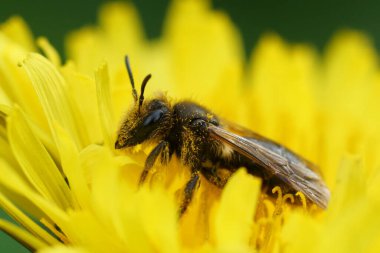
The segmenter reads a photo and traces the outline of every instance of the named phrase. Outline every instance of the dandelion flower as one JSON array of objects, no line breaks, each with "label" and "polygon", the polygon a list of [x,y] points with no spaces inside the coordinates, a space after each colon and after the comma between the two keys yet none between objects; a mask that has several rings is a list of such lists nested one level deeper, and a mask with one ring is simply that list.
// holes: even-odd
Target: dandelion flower
[{"label": "dandelion flower", "polygon": [[[273,33],[263,36],[245,65],[239,33],[225,14],[211,9],[207,1],[187,0],[172,2],[161,38],[149,42],[145,37],[136,11],[131,4],[109,3],[101,9],[98,25],[74,31],[67,37],[68,61],[64,63],[45,37],[34,40],[22,18],[12,18],[0,26],[0,205],[17,223],[0,220],[0,228],[32,251],[43,252],[309,252],[378,252],[380,248],[379,237],[380,185],[380,117],[377,111],[380,106],[380,81],[377,55],[368,39],[362,34],[352,31],[342,31],[334,37],[323,56],[307,45],[289,45]],[[181,190],[190,172],[174,158],[167,166],[155,165],[147,184],[138,189],[137,184],[150,145],[120,152],[113,147],[117,128],[126,110],[133,101],[126,71],[122,59],[126,53],[132,58],[135,80],[142,80],[145,74],[152,73],[153,78],[146,95],[151,96],[161,90],[174,99],[189,98],[212,109],[216,114],[236,122],[289,147],[318,165],[333,195],[326,211],[319,210],[306,202],[302,194],[283,194],[279,186],[272,189],[278,199],[272,199],[260,192],[260,181],[241,169],[232,175],[224,189],[220,190],[203,179],[185,215],[178,220],[177,214]],[[298,203],[304,207],[294,207],[288,202]]]}]

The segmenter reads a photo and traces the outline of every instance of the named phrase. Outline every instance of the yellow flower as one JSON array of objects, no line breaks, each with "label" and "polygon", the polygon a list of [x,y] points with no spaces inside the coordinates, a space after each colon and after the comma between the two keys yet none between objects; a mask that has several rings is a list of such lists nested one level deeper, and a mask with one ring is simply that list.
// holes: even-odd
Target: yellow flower
[{"label": "yellow flower", "polygon": [[[129,4],[113,3],[105,5],[100,13],[98,26],[84,28],[71,34],[67,39],[68,61],[63,64],[58,54],[45,38],[39,38],[36,43],[24,22],[18,17],[13,18],[0,26],[0,205],[19,225],[0,220],[0,228],[30,249],[42,252],[191,252],[378,252],[380,248],[379,238],[380,184],[380,127],[380,79],[376,53],[366,37],[353,31],[344,31],[335,36],[324,55],[320,56],[310,46],[285,44],[277,35],[270,34],[263,37],[252,54],[246,68],[238,32],[224,13],[211,10],[208,1],[192,0],[173,1],[160,39],[149,41],[145,40],[135,8]],[[302,195],[283,195],[279,186],[274,189],[279,198],[272,200],[260,192],[260,181],[241,170],[235,173],[222,191],[203,180],[184,216],[179,220],[177,214],[181,190],[190,172],[174,158],[168,166],[156,165],[145,186],[137,190],[137,184],[149,147],[120,152],[113,149],[117,127],[133,100],[123,60],[125,53],[131,57],[135,80],[141,80],[148,73],[153,73],[153,78],[147,89],[147,95],[152,96],[158,91],[166,92],[174,101],[189,98],[210,108],[219,115],[252,129],[287,146],[319,165],[333,196],[326,211],[317,210],[312,206],[292,208],[286,202],[306,203]],[[38,47],[45,56],[35,53]]]}]

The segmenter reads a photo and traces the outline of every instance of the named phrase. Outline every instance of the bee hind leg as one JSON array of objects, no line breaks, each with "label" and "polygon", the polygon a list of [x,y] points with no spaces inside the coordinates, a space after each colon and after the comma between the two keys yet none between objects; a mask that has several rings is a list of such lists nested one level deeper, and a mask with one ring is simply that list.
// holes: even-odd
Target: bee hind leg
[{"label": "bee hind leg", "polygon": [[210,182],[219,188],[223,188],[227,182],[228,180],[228,176],[227,178],[221,177],[217,174],[217,170],[215,169],[208,168],[204,167],[202,167],[200,171],[196,170],[192,170],[191,178],[190,179],[187,183],[184,192],[184,199],[181,205],[180,210],[180,214],[179,212],[180,217],[183,215],[192,199],[194,191],[198,184],[199,180],[199,172]]},{"label": "bee hind leg", "polygon": [[145,181],[150,169],[152,168],[159,155],[166,151],[169,144],[167,141],[161,141],[149,154],[145,162],[144,170],[143,171],[140,176],[139,182],[139,186],[141,186]]}]

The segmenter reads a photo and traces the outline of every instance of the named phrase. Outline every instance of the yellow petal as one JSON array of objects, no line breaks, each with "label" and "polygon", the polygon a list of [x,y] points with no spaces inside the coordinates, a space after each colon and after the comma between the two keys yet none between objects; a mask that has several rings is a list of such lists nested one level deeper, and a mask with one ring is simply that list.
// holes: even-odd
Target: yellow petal
[{"label": "yellow petal", "polygon": [[109,77],[107,65],[104,62],[95,72],[95,76],[97,91],[97,96],[99,116],[103,134],[104,142],[107,147],[112,150],[114,147],[114,140],[112,131],[116,128],[113,126],[114,121],[112,113],[113,112],[111,102],[110,90]]},{"label": "yellow petal", "polygon": [[55,204],[40,195],[24,181],[21,177],[17,175],[11,167],[0,158],[0,172],[2,176],[0,179],[0,191],[17,205],[23,209],[25,213],[29,214],[36,219],[39,220],[45,219],[53,226],[57,225],[61,228],[64,228],[66,219],[65,213]]},{"label": "yellow petal", "polygon": [[43,248],[47,246],[45,243],[33,236],[27,232],[9,222],[0,219],[0,230],[4,231],[6,233],[14,238],[23,245],[30,250],[33,251]]},{"label": "yellow petal", "polygon": [[127,2],[116,2],[107,4],[102,8],[99,15],[100,23],[100,27],[87,27],[80,30],[69,35],[67,44],[69,58],[73,59],[81,72],[91,75],[100,63],[105,60],[108,62],[110,71],[112,77],[122,69],[124,72],[123,59],[125,54],[131,55],[133,59],[137,59],[142,47],[144,46],[144,38],[141,27],[141,23],[136,10],[133,5]]},{"label": "yellow petal", "polygon": [[158,189],[151,192],[145,188],[140,191],[141,198],[138,204],[139,216],[142,222],[142,225],[147,234],[149,240],[155,249],[159,249],[160,252],[180,252],[177,228],[177,208],[172,199],[162,191]]},{"label": "yellow petal", "polygon": [[8,165],[9,164],[16,169],[14,170],[20,171],[19,166],[10,147],[7,134],[6,123],[6,119],[11,109],[10,107],[4,105],[0,105],[0,157],[7,161]]},{"label": "yellow petal", "polygon": [[47,129],[46,119],[44,117],[42,109],[35,92],[26,73],[20,68],[18,66],[19,61],[25,56],[26,52],[21,46],[13,42],[1,33],[0,34],[0,75],[1,89],[11,103],[16,103],[22,107],[41,127]]},{"label": "yellow petal", "polygon": [[72,206],[71,193],[62,175],[47,151],[40,141],[35,136],[33,132],[29,127],[28,124],[20,110],[16,107],[8,118],[8,132],[10,145],[14,153],[16,158],[29,181],[38,192],[48,199],[52,200],[64,209]]},{"label": "yellow petal", "polygon": [[47,57],[56,67],[60,67],[61,65],[61,61],[60,57],[58,53],[45,37],[41,37],[37,39],[37,44],[43,51]]},{"label": "yellow petal", "polygon": [[13,42],[15,42],[23,47],[25,50],[30,51],[35,51],[36,49],[34,43],[33,35],[32,34],[27,25],[21,17],[17,16],[13,16],[0,26],[0,31],[6,35],[7,37],[11,38]]},{"label": "yellow petal", "polygon": [[[120,171],[115,160],[112,156],[110,151],[106,148],[97,146],[93,146],[93,148],[88,151],[92,153],[87,155],[87,159],[90,159],[90,161],[86,161],[84,165],[91,167],[87,168],[92,170],[91,186],[92,198],[94,210],[100,218],[104,218],[106,221],[109,217],[109,214],[117,213],[117,209],[119,204],[117,199],[120,179],[119,176]],[[109,203],[105,206],[104,203]]]},{"label": "yellow petal", "polygon": [[50,245],[57,244],[60,242],[37,224],[35,222],[19,209],[8,199],[2,194],[0,192],[0,205],[3,209],[5,211],[17,222],[21,225],[32,234],[45,243]]},{"label": "yellow petal", "polygon": [[378,214],[380,210],[380,206],[378,201],[371,201],[366,194],[366,184],[362,174],[361,163],[356,157],[346,157],[343,161],[337,178],[338,182],[333,192],[331,202],[327,210],[320,219],[314,218],[304,213],[298,212],[291,214],[286,221],[282,234],[284,241],[290,252],[304,252],[309,246],[314,244],[315,247],[310,248],[311,252],[367,252],[376,245],[380,234],[378,227],[380,226],[380,219],[378,219]]},{"label": "yellow petal", "polygon": [[4,161],[0,159],[0,170],[2,177],[0,177],[0,192],[7,196],[14,202],[24,210],[33,217],[39,220],[46,220],[53,227],[56,225],[65,231],[67,222],[67,217],[64,211],[54,203],[50,201],[38,194],[11,169]]},{"label": "yellow petal", "polygon": [[333,219],[334,215],[339,216],[343,210],[345,210],[358,200],[362,198],[365,192],[366,187],[366,183],[362,174],[362,164],[361,160],[354,156],[346,156],[342,161],[338,173],[336,177],[337,183],[333,191],[331,202],[328,208],[329,208]]},{"label": "yellow petal", "polygon": [[19,173],[15,171],[15,169],[10,166],[7,162],[0,158],[0,170],[2,177],[0,177],[0,189],[2,193],[10,199],[18,206],[22,206],[26,212],[34,216],[39,218],[43,216],[43,212],[32,203],[29,198],[24,196],[31,192],[35,194],[35,190],[29,185],[25,179],[21,177]]},{"label": "yellow petal", "polygon": [[61,245],[52,247],[45,248],[43,249],[38,251],[37,253],[88,253],[90,252],[86,250],[81,248],[69,246],[64,246]]},{"label": "yellow petal", "polygon": [[56,143],[58,143],[58,138],[54,128],[53,122],[57,122],[68,131],[78,147],[81,147],[81,135],[80,137],[77,124],[80,126],[80,121],[76,121],[79,117],[72,106],[72,102],[67,92],[67,88],[64,80],[55,67],[46,59],[40,55],[31,53],[24,60],[22,65],[25,69],[39,98],[39,100],[42,106],[49,124],[50,130]]},{"label": "yellow petal", "polygon": [[260,180],[248,174],[243,170],[239,170],[230,178],[222,194],[219,206],[215,214],[215,223],[213,228],[215,235],[215,241],[217,248],[228,251],[235,252],[240,251],[244,252],[250,249],[250,238],[252,231],[254,217],[254,213],[260,192]]},{"label": "yellow petal", "polygon": [[318,252],[318,250],[313,251],[314,247],[309,248],[309,245],[315,244],[317,248],[320,242],[320,238],[318,236],[323,230],[322,225],[315,221],[311,218],[301,213],[297,213],[288,217],[286,224],[282,231],[283,235],[282,238],[286,246],[287,252],[304,252],[305,249],[308,248],[307,252]]},{"label": "yellow petal", "polygon": [[88,183],[85,177],[84,170],[81,166],[79,157],[79,153],[73,141],[65,131],[60,126],[56,124],[56,130],[58,134],[60,141],[61,159],[62,169],[69,183],[71,192],[75,200],[73,203],[76,208],[90,208],[90,191],[88,187]]},{"label": "yellow petal", "polygon": [[250,84],[249,89],[251,96],[246,97],[251,110],[247,116],[250,120],[250,124],[251,128],[268,137],[277,141],[309,159],[315,160],[317,152],[316,147],[318,142],[318,138],[317,134],[309,134],[317,132],[315,128],[317,118],[316,101],[316,88],[318,72],[317,71],[317,59],[312,48],[304,46],[289,46],[280,38],[273,34],[268,34],[261,39],[256,49],[252,55],[250,64],[249,79]]},{"label": "yellow petal", "polygon": [[[65,234],[69,237],[71,242],[75,245],[83,245],[90,252],[96,253],[109,252],[119,253],[126,252],[124,246],[117,236],[113,230],[109,230],[109,227],[105,224],[99,221],[98,217],[92,213],[87,211],[81,211],[79,212],[74,212],[70,214],[69,220],[65,229]],[[143,245],[140,246],[143,248]]]},{"label": "yellow petal", "polygon": [[[102,223],[104,227],[103,229],[114,231],[115,235],[123,240],[126,237],[125,228],[121,220],[123,219],[122,214],[123,210],[122,207],[123,203],[130,203],[129,197],[132,190],[130,186],[126,188],[130,190],[127,192],[122,192],[121,185],[122,180],[120,170],[118,166],[118,161],[112,156],[110,151],[106,148],[93,145],[84,150],[81,158],[82,168],[89,173],[88,181],[91,183],[91,209],[96,217],[96,219]],[[130,230],[132,225],[128,225],[126,230]],[[99,224],[91,224],[91,226],[102,226]],[[118,244],[118,238],[116,238],[114,243]],[[91,233],[84,235],[87,236],[91,236]],[[90,221],[93,218],[89,218]]]},{"label": "yellow petal", "polygon": [[[335,36],[329,46],[325,57],[323,77],[326,86],[322,103],[328,125],[326,125],[325,140],[336,140],[327,142],[329,143],[324,148],[323,157],[327,158],[322,161],[330,168],[328,176],[332,178],[336,176],[341,160],[342,155],[348,152],[351,154],[359,154],[368,158],[371,153],[376,151],[377,148],[372,146],[374,142],[378,143],[379,134],[378,125],[380,122],[379,114],[373,110],[378,107],[379,103],[378,94],[379,94],[377,57],[369,39],[362,34],[354,31],[342,31]],[[379,166],[379,160],[377,162],[374,166]],[[362,167],[367,171],[367,166]]]},{"label": "yellow petal", "polygon": [[[173,1],[164,27],[164,41],[167,51],[166,55],[170,60],[171,74],[172,78],[169,93],[180,98],[193,98],[197,101],[215,108],[221,112],[232,112],[228,105],[233,106],[232,101],[236,101],[238,97],[241,74],[240,68],[243,58],[240,38],[230,20],[223,12],[216,11],[210,12],[210,1],[188,0],[184,1]],[[228,94],[232,96],[226,96],[222,94]]]},{"label": "yellow petal", "polygon": [[69,63],[60,69],[67,85],[67,91],[70,96],[77,114],[76,117],[80,117],[79,119],[75,118],[78,123],[76,125],[83,142],[82,145],[84,147],[93,143],[102,143],[103,139],[99,117],[97,101],[96,85],[94,79],[89,76],[79,73],[73,64]]}]

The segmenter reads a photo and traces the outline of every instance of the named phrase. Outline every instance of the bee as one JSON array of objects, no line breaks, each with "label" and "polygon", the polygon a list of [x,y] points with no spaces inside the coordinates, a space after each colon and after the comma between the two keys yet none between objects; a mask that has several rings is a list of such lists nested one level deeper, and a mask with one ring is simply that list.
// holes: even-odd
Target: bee
[{"label": "bee", "polygon": [[191,170],[191,175],[184,188],[183,200],[179,210],[181,215],[185,212],[191,200],[202,174],[206,180],[222,189],[228,180],[229,176],[224,176],[219,173],[222,169],[226,170],[231,174],[241,167],[245,167],[249,173],[262,179],[262,190],[268,192],[275,186],[280,186],[284,191],[289,193],[302,192],[309,200],[325,210],[328,204],[330,194],[315,165],[283,146],[243,127],[220,118],[209,110],[191,101],[184,101],[173,104],[163,95],[149,100],[144,100],[144,90],[152,74],[147,75],[142,82],[140,96],[136,90],[128,56],[125,56],[125,62],[132,88],[132,95],[134,99],[134,104],[121,124],[115,144],[115,149],[121,149],[134,146],[146,142],[158,143],[149,154],[146,159],[144,168],[139,180],[139,185],[143,184],[149,172],[159,157],[162,164],[167,164],[173,155],[177,156],[181,162]]}]

